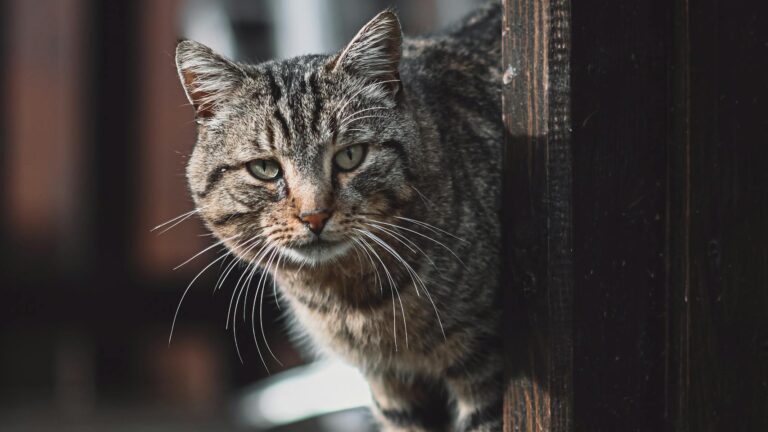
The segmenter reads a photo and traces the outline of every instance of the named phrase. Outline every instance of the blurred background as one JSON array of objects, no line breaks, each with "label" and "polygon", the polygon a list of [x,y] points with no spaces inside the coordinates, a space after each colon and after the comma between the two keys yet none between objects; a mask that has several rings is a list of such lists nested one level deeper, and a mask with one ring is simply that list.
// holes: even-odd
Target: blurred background
[{"label": "blurred background", "polygon": [[[189,281],[217,256],[215,249],[176,270],[172,269],[212,243],[197,218],[189,218],[161,234],[150,229],[193,209],[185,187],[184,166],[194,141],[193,111],[187,104],[177,78],[173,58],[174,45],[180,36],[197,40],[236,60],[255,62],[307,53],[337,51],[376,12],[392,5],[399,11],[406,34],[432,31],[464,15],[477,4],[475,0],[161,0],[0,0],[0,163],[2,167],[0,226],[2,277],[0,284],[0,431],[206,431],[269,430],[294,431],[365,431],[370,426],[362,409],[296,422],[315,413],[353,407],[367,396],[353,372],[339,365],[308,365],[289,344],[273,300],[266,301],[264,315],[267,338],[281,365],[267,358],[270,376],[260,360],[246,323],[240,329],[241,364],[225,322],[234,276],[213,296],[212,289],[223,267],[215,266],[202,274],[183,301],[171,345],[167,342],[174,312]],[[352,390],[353,399],[322,408],[312,404]],[[288,404],[300,410],[280,414]]]}]

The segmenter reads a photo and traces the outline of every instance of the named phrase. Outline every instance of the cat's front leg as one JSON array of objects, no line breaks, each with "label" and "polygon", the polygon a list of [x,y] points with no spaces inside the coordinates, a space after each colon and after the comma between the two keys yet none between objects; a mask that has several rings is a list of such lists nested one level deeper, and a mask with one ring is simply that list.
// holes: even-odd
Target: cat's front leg
[{"label": "cat's front leg", "polygon": [[383,432],[434,432],[445,431],[450,420],[450,414],[446,411],[444,390],[437,389],[434,384],[417,378],[406,378],[392,374],[369,374],[367,378],[370,386],[374,402],[372,410]]},{"label": "cat's front leg", "polygon": [[501,354],[497,352],[491,352],[480,357],[483,361],[474,360],[447,372],[445,380],[448,390],[455,402],[457,413],[457,432],[502,432],[503,391],[503,363]]}]

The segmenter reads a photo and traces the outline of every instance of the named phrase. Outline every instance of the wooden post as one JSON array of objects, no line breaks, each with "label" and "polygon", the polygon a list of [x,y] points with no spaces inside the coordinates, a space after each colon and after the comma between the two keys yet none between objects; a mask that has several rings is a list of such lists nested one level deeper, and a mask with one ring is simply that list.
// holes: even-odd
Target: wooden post
[{"label": "wooden post", "polygon": [[765,28],[757,17],[762,3],[743,7],[713,0],[650,0],[639,2],[583,0],[573,4],[557,0],[508,0],[504,2],[503,90],[506,136],[504,220],[507,250],[506,326],[509,381],[506,388],[505,423],[506,431],[679,431],[768,430],[768,186],[768,128],[766,122],[768,58],[765,54]]},{"label": "wooden post", "polygon": [[[676,262],[668,264],[669,248],[677,249],[677,244],[670,243],[670,234],[683,235],[683,227],[668,226],[665,220],[671,204],[682,205],[682,182],[669,180],[670,156],[677,153],[672,143],[684,144],[673,129],[674,125],[682,125],[679,114],[682,108],[676,106],[679,96],[670,91],[681,84],[674,81],[684,66],[672,62],[681,57],[673,53],[672,1],[648,0],[640,2],[619,2],[611,0],[582,0],[573,6],[571,86],[573,130],[572,134],[574,169],[574,305],[574,391],[577,408],[574,414],[575,429],[589,431],[664,431],[669,422],[665,415],[666,405],[678,388],[667,384],[676,370],[666,369],[666,318],[676,319],[665,306],[669,296],[677,296],[684,287],[680,280],[668,280],[681,266]],[[676,168],[670,172],[682,175],[684,171]]]},{"label": "wooden post", "polygon": [[506,131],[504,201],[503,221],[506,231],[506,332],[508,378],[505,395],[505,431],[572,431],[573,404],[572,387],[573,337],[572,325],[573,274],[571,238],[572,224],[572,161],[570,143],[569,57],[570,53],[570,3],[566,0],[505,0],[503,28],[503,108]]},{"label": "wooden post", "polygon": [[672,328],[674,340],[680,344],[680,356],[671,360],[678,368],[685,391],[678,400],[680,430],[697,431],[768,431],[768,147],[768,86],[765,78],[768,74],[768,31],[762,18],[768,15],[768,5],[764,2],[744,4],[713,0],[688,0],[678,6],[687,15],[687,35],[678,43],[687,45],[687,92],[682,92],[685,120],[680,122],[687,140],[677,148],[680,163],[670,166],[671,171],[682,172],[685,177],[679,223],[686,226],[686,236],[679,236],[682,285],[670,310],[679,325]]}]

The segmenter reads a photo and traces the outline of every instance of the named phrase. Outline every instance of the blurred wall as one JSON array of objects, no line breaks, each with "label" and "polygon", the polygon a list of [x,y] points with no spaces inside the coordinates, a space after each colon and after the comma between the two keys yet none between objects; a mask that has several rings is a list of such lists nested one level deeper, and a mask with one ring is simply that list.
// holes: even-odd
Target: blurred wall
[{"label": "blurred wall", "polygon": [[[231,333],[223,329],[232,280],[214,296],[210,292],[221,270],[216,266],[201,276],[183,301],[172,344],[167,344],[171,320],[188,282],[218,254],[214,249],[174,272],[173,268],[212,243],[194,215],[161,234],[149,229],[194,209],[184,179],[185,162],[194,142],[193,113],[179,85],[172,56],[178,37],[196,38],[237,59],[255,61],[318,51],[331,52],[342,47],[372,15],[390,5],[399,10],[406,33],[426,32],[467,12],[476,2],[469,0],[374,1],[344,0],[157,0],[2,0],[0,4],[0,88],[0,161],[3,179],[0,189],[0,256],[4,275],[0,292],[0,430],[60,430],[116,424],[120,409],[127,409],[139,424],[183,425],[212,423],[212,430],[231,429],[228,406],[238,389],[265,376],[252,342],[241,338],[244,366],[237,359]],[[272,305],[264,316],[270,343],[287,368],[302,362],[288,342]]]}]

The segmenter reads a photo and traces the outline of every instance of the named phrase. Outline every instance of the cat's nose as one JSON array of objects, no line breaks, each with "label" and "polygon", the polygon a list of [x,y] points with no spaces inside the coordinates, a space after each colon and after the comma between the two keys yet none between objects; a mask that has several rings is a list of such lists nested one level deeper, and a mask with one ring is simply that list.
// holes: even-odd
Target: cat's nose
[{"label": "cat's nose", "polygon": [[331,211],[324,209],[310,212],[305,212],[300,214],[299,218],[308,228],[311,231],[316,235],[320,235],[327,221],[331,215]]}]

